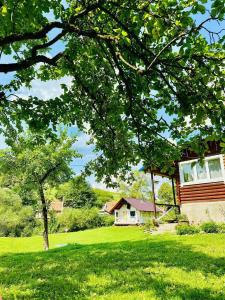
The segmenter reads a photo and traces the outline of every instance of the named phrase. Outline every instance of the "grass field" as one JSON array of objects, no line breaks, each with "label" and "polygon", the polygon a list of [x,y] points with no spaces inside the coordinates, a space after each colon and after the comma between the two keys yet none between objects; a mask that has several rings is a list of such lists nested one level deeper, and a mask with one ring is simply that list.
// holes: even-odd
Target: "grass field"
[{"label": "grass field", "polygon": [[[144,233],[142,229],[135,227],[111,227],[73,233],[52,235],[50,239],[53,249],[46,253],[41,251],[42,247],[42,241],[40,237],[24,238],[0,238],[0,293],[4,299],[38,299],[42,300],[49,299],[54,300],[72,299],[143,300],[165,300],[169,299],[178,300],[205,300],[209,299],[220,300],[225,300],[225,235],[220,234],[186,236],[166,235],[151,235]],[[58,246],[64,244],[69,244],[63,248]]]}]

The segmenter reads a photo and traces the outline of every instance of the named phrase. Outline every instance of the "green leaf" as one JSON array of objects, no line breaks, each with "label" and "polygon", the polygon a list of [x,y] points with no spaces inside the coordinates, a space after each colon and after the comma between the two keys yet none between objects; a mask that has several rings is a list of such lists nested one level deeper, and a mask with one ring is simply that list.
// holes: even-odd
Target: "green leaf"
[{"label": "green leaf", "polygon": [[122,30],[122,35],[125,37],[128,35],[126,31]]},{"label": "green leaf", "polygon": [[1,11],[1,12],[4,17],[7,13],[7,6],[3,5],[5,6],[2,6]]}]

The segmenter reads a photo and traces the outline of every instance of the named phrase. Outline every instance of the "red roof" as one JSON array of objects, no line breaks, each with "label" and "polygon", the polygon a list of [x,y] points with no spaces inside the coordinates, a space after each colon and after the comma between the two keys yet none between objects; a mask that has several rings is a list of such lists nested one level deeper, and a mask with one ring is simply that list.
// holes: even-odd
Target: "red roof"
[{"label": "red roof", "polygon": [[[150,202],[145,201],[141,199],[131,198],[121,198],[111,210],[110,212],[111,212],[119,207],[121,207],[124,201],[128,203],[139,211],[152,212],[154,212],[154,204]],[[157,206],[156,207],[156,212],[162,212]]]}]

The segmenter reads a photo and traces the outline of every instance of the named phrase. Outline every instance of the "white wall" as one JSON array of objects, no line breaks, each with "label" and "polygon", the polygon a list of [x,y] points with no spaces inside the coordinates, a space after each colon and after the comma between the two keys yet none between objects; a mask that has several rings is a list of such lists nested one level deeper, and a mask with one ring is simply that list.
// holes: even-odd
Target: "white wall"
[{"label": "white wall", "polygon": [[[123,225],[130,224],[144,224],[145,222],[151,218],[151,213],[143,213],[137,210],[133,207],[131,205],[130,209],[127,209],[127,204],[124,204],[122,207],[114,212],[115,216],[115,224],[125,224]],[[130,214],[131,211],[135,211],[135,217],[131,217]],[[118,217],[115,215],[118,214]]]},{"label": "white wall", "polygon": [[210,221],[221,222],[225,223],[225,201],[218,201],[214,202],[206,202],[186,203],[181,205],[181,213],[187,215],[189,222],[192,223],[198,224],[206,221]]}]

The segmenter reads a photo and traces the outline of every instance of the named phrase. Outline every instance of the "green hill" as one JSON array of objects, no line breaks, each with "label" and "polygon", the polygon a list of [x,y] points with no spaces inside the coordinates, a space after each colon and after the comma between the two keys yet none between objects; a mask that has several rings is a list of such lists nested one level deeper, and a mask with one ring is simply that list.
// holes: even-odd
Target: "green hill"
[{"label": "green hill", "polygon": [[102,207],[106,202],[112,201],[116,201],[120,199],[121,197],[120,193],[116,192],[108,191],[109,190],[95,189],[97,188],[93,189],[93,190],[96,195],[97,199],[96,203],[98,207]]}]

